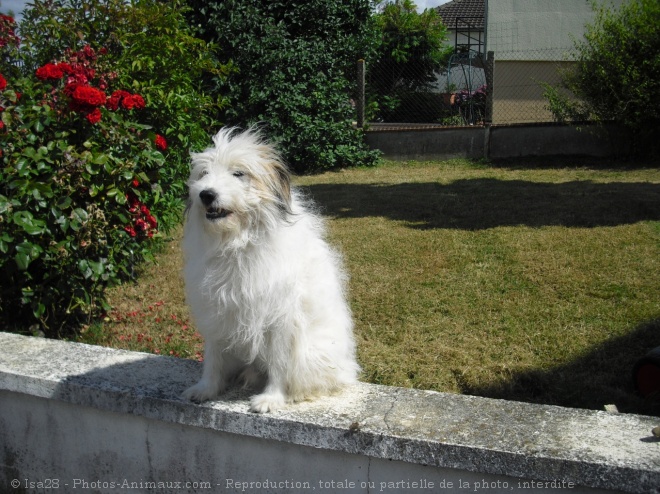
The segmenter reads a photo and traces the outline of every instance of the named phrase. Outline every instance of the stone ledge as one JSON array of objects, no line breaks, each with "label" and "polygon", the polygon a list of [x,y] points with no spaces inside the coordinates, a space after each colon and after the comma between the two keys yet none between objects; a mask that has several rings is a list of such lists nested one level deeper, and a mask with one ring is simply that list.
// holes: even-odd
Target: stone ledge
[{"label": "stone ledge", "polygon": [[660,492],[660,444],[650,433],[660,419],[643,416],[572,409],[426,391],[361,384],[339,395],[294,405],[271,414],[261,415],[250,413],[246,394],[236,389],[214,402],[197,405],[182,400],[179,394],[201,376],[201,364],[192,361],[86,345],[0,333],[0,390],[60,401],[116,413],[125,413],[165,422],[340,452],[492,475],[502,475],[538,481],[563,481],[590,488],[636,492]]}]

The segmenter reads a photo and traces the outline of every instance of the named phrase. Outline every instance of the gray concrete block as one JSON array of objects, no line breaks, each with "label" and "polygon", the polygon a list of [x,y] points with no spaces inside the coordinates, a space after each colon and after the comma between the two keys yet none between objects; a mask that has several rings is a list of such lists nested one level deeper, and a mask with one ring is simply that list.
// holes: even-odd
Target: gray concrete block
[{"label": "gray concrete block", "polygon": [[[338,395],[293,405],[263,416],[249,412],[248,393],[235,389],[213,402],[197,405],[181,400],[180,393],[199,378],[202,365],[192,361],[86,345],[0,333],[0,455],[0,491],[13,480],[57,475],[61,482],[97,478],[109,483],[111,479],[190,480],[224,484],[224,491],[241,491],[235,485],[227,487],[226,479],[273,479],[303,481],[321,491],[326,480],[329,492],[377,492],[384,481],[385,492],[413,492],[401,482],[432,482],[435,487],[418,488],[424,492],[437,492],[441,483],[451,482],[454,490],[472,491],[482,480],[501,493],[521,489],[549,492],[546,487],[636,492],[660,492],[660,442],[650,434],[660,419],[644,416],[571,409],[360,383]],[[348,489],[330,486],[343,478],[356,484]],[[267,490],[254,488],[245,492],[296,492],[277,487]]]}]

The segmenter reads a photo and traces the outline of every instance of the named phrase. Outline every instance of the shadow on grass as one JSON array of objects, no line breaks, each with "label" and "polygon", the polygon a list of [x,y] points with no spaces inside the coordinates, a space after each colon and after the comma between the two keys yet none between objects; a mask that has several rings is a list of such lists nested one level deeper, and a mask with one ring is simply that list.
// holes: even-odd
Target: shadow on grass
[{"label": "shadow on grass", "polygon": [[577,181],[554,184],[523,181],[506,181],[494,179],[464,179],[445,185],[437,183],[367,184],[318,184],[304,187],[322,208],[324,214],[338,218],[385,217],[392,220],[406,222],[413,228],[450,228],[476,230],[504,226],[526,225],[531,227],[552,226],[581,227],[615,226],[649,220],[660,220],[660,184],[646,183],[597,183],[589,181]]},{"label": "shadow on grass", "polygon": [[454,373],[462,393],[472,395],[510,400],[601,410],[607,404],[615,404],[621,412],[660,416],[660,397],[656,396],[645,399],[635,391],[632,375],[632,370],[635,362],[653,348],[660,345],[660,318],[640,325],[624,336],[610,340],[594,348],[588,353],[569,363],[547,370],[535,370],[514,373],[506,379],[495,385],[484,387],[475,387],[470,385],[460,372]]}]

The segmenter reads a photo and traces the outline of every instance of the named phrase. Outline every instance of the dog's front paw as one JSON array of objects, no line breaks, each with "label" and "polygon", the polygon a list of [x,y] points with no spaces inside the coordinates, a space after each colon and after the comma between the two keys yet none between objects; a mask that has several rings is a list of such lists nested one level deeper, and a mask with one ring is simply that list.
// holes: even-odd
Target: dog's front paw
[{"label": "dog's front paw", "polygon": [[204,381],[200,381],[183,392],[183,398],[197,403],[202,403],[218,396],[220,390],[217,386],[213,386],[209,383]]},{"label": "dog's front paw", "polygon": [[284,396],[280,393],[262,393],[251,398],[250,412],[265,413],[273,411],[283,407],[286,403]]}]

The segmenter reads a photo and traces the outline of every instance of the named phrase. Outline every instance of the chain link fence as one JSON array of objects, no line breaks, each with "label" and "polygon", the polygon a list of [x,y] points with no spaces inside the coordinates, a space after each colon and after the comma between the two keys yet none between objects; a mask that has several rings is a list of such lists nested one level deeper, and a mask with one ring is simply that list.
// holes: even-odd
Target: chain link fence
[{"label": "chain link fence", "polygon": [[413,52],[405,63],[381,63],[375,68],[366,67],[365,82],[365,117],[367,122],[385,124],[429,124],[453,126],[482,124],[486,116],[486,106],[487,86],[484,55],[475,52],[452,55],[447,66],[431,67],[428,60],[418,59]]},{"label": "chain link fence", "polygon": [[370,70],[368,63],[364,68],[364,121],[373,126],[386,125],[426,124],[436,126],[468,126],[490,124],[523,124],[553,122],[553,118],[544,95],[544,83],[556,85],[560,82],[561,71],[570,65],[571,48],[556,48],[552,49],[491,52],[487,55],[471,51],[452,55],[446,67],[438,67],[432,71],[421,72],[415,68],[414,54],[405,66],[393,64],[384,71],[382,65],[376,70]]},{"label": "chain link fence", "polygon": [[554,118],[548,108],[548,102],[544,96],[544,84],[556,85],[560,84],[561,72],[570,66],[571,48],[550,48],[552,49],[512,51],[498,51],[494,55],[493,90],[493,124],[523,124],[553,122]]}]

